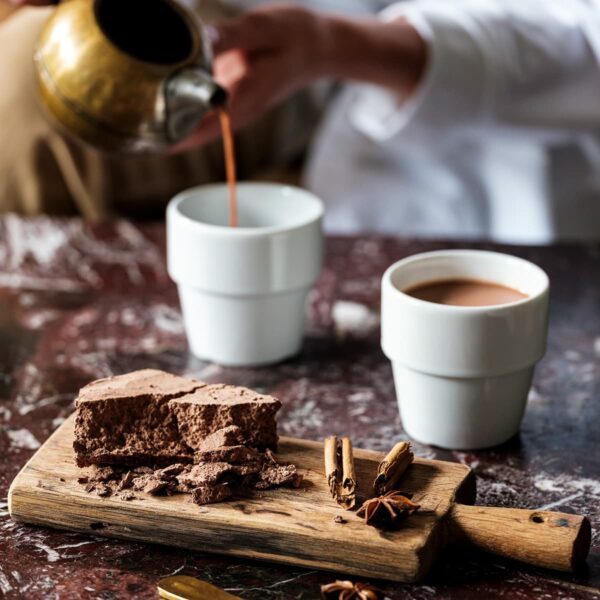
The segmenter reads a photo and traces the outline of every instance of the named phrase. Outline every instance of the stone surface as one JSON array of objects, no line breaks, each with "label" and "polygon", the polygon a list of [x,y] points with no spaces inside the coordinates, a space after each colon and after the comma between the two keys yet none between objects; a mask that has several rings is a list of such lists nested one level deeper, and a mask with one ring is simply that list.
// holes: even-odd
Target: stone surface
[{"label": "stone surface", "polygon": [[[77,220],[25,219],[9,216],[0,219],[0,597],[36,599],[153,599],[159,578],[176,573],[199,577],[249,600],[276,598],[315,599],[320,585],[334,580],[338,575],[58,531],[14,524],[8,516],[6,499],[9,483],[30,456],[71,411],[78,389],[92,380],[143,368],[158,368],[207,381],[243,385],[281,399],[283,405],[278,418],[280,434],[320,439],[326,434],[350,435],[356,445],[387,451],[395,441],[406,438],[398,416],[390,366],[380,351],[378,326],[379,284],[382,271],[394,261],[415,252],[457,246],[453,244],[414,242],[375,237],[328,239],[326,269],[311,296],[305,349],[299,357],[272,368],[251,370],[222,368],[195,360],[188,353],[175,291],[164,267],[164,229],[162,225],[137,226],[124,221],[92,228]],[[596,599],[600,591],[600,446],[598,442],[600,415],[600,246],[579,246],[544,248],[501,248],[542,265],[552,279],[551,322],[548,352],[538,367],[521,434],[500,448],[479,452],[448,452],[414,443],[416,455],[464,462],[476,470],[479,504],[551,509],[588,514],[593,525],[593,546],[587,570],[574,576],[553,573],[458,549],[448,550],[423,584],[403,586],[376,582],[392,600],[442,598],[483,599],[503,598]],[[467,247],[499,248],[487,245],[463,244]]]}]

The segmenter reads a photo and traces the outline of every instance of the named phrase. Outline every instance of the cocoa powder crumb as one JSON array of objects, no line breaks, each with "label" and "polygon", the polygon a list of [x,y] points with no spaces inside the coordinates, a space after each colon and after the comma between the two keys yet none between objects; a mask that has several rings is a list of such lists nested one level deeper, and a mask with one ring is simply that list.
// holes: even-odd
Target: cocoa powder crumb
[{"label": "cocoa powder crumb", "polygon": [[133,473],[129,470],[123,477],[119,483],[118,485],[118,489],[120,490],[124,490],[129,489],[133,487],[134,477]]},{"label": "cocoa powder crumb", "polygon": [[100,483],[101,484],[96,484],[95,490],[96,494],[100,497],[108,497],[113,494],[112,493],[112,489],[108,486],[106,484]]}]

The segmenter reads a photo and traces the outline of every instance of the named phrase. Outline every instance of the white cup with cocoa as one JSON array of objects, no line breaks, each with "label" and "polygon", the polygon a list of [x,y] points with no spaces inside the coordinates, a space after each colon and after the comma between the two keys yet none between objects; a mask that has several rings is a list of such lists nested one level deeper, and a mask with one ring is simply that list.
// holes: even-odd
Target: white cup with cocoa
[{"label": "white cup with cocoa", "polygon": [[167,210],[167,262],[170,276],[177,283],[185,327],[192,353],[202,359],[229,366],[257,366],[276,363],[294,355],[301,349],[304,329],[305,303],[309,291],[320,275],[323,259],[322,202],[307,191],[290,186],[266,183],[241,183],[237,185],[239,226],[230,228],[226,184],[201,186],[182,192],[171,201]]},{"label": "white cup with cocoa", "polygon": [[526,260],[500,253],[472,250],[444,250],[411,256],[389,267],[382,279],[382,348],[392,363],[396,393],[404,428],[409,435],[420,442],[451,449],[474,449],[494,446],[507,441],[517,433],[523,416],[535,366],[545,353],[547,335],[549,302],[549,280],[544,271]]}]

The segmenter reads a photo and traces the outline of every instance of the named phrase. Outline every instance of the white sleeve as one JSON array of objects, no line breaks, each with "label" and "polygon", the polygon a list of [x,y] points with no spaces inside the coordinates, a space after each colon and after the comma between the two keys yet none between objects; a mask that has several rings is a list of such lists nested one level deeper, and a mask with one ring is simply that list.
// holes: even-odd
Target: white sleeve
[{"label": "white sleeve", "polygon": [[415,137],[422,139],[452,128],[515,127],[560,132],[600,127],[600,0],[423,0],[394,4],[382,13],[382,18],[389,21],[403,16],[418,30],[427,43],[429,53],[428,66],[418,89],[409,97],[403,100],[381,89],[364,86],[360,90],[350,116],[355,126],[372,137],[384,141],[402,134],[403,139]]}]

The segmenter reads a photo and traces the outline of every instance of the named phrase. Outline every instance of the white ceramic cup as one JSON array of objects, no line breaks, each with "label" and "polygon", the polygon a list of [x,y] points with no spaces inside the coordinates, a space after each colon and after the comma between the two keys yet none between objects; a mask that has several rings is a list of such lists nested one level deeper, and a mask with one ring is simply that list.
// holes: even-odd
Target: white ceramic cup
[{"label": "white ceramic cup", "polygon": [[[549,280],[543,270],[528,261],[500,253],[470,250],[448,250],[419,254],[397,262],[384,273],[382,284],[382,348],[392,363],[397,398],[404,428],[409,435],[420,442],[451,449],[474,449],[494,446],[503,443],[517,433],[523,416],[536,362],[544,355],[547,336],[549,300]],[[423,283],[449,279],[474,279],[494,282],[523,292],[527,298],[508,304],[478,307],[451,306],[428,302],[406,295],[403,291]]]},{"label": "white ceramic cup", "polygon": [[228,227],[227,187],[223,184],[201,186],[182,192],[171,201],[167,210],[167,262],[170,276],[177,283],[185,327],[191,350],[199,358],[230,366],[256,366],[275,363],[299,353],[303,340],[305,300],[308,292],[319,276],[323,261],[322,203],[317,197],[302,189],[270,183],[239,183],[238,188],[238,209],[239,227]]}]

